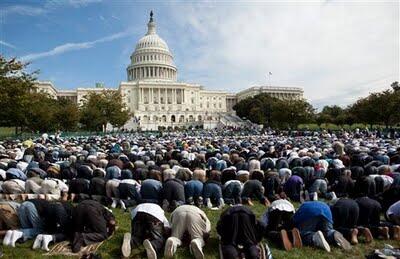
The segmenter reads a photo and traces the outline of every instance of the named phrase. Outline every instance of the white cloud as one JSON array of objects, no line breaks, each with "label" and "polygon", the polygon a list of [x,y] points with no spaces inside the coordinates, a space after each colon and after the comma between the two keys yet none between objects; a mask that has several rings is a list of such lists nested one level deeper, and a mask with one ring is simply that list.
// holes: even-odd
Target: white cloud
[{"label": "white cloud", "polygon": [[391,82],[399,79],[399,3],[395,2],[330,2],[241,2],[233,4],[227,2],[191,4],[174,4],[170,6],[170,15],[176,30],[166,32],[170,47],[177,52],[176,61],[180,67],[180,77],[191,81],[203,83],[207,87],[237,92],[254,84],[267,84],[267,72],[272,71],[272,84],[277,85],[300,86],[304,88],[306,97],[316,104],[331,101],[345,105],[370,92],[388,88]]},{"label": "white cloud", "polygon": [[98,39],[93,41],[89,41],[77,43],[66,43],[58,46],[48,51],[36,53],[32,53],[24,56],[20,58],[22,61],[30,61],[46,57],[58,55],[66,52],[83,49],[93,48],[96,44],[101,43],[108,42],[121,38],[125,37],[133,33],[129,30],[127,31],[120,32]]},{"label": "white cloud", "polygon": [[37,16],[46,14],[54,10],[67,7],[79,8],[88,6],[90,4],[102,2],[102,0],[66,0],[62,1],[54,0],[47,0],[42,4],[40,4],[44,2],[38,2],[39,4],[35,6],[18,4],[16,5],[12,5],[2,8],[0,15],[4,17],[15,14],[25,16]]},{"label": "white cloud", "polygon": [[1,13],[2,16],[6,16],[10,15],[15,14],[26,16],[35,16],[44,14],[47,12],[44,8],[40,7],[35,7],[24,5],[12,5],[14,6],[9,6],[4,8]]},{"label": "white cloud", "polygon": [[1,45],[14,49],[15,49],[17,48],[13,45],[4,41],[0,40],[0,45]]}]

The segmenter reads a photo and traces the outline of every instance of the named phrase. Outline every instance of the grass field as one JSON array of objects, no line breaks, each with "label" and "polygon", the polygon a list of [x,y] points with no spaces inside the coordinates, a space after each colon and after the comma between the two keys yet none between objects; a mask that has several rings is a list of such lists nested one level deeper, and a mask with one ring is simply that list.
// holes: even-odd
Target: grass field
[{"label": "grass field", "polygon": [[[333,248],[331,253],[326,252],[308,247],[304,247],[301,249],[294,249],[288,252],[269,242],[268,243],[272,249],[272,253],[274,258],[356,258],[365,258],[365,255],[375,249],[383,248],[385,243],[400,247],[400,241],[380,241],[376,240],[368,245],[363,244],[361,239],[361,243],[354,247],[349,253],[337,248]],[[122,240],[124,232],[130,232],[130,214],[127,212],[123,212],[119,209],[114,209],[113,212],[117,219],[118,229],[111,239],[107,241],[100,247],[99,252],[103,258],[120,258],[122,257],[120,248],[122,244]],[[216,211],[205,209],[206,213],[211,221],[212,227],[211,237],[206,245],[204,250],[206,258],[219,258],[218,249],[218,242],[216,230],[216,225],[221,211]],[[4,258],[42,258],[42,251],[35,251],[31,249],[33,241],[29,241],[23,244],[18,244],[16,248],[7,247],[3,248]],[[175,258],[193,258],[190,253],[188,248],[178,248]],[[136,249],[132,251],[131,258],[147,258],[144,249]],[[265,207],[258,204],[251,208],[258,217],[265,211]],[[51,258],[64,258],[60,256]]]}]

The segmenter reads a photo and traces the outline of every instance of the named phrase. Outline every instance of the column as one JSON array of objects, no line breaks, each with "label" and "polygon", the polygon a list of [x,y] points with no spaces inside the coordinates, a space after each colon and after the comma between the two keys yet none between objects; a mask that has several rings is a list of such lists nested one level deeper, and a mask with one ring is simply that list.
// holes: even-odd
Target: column
[{"label": "column", "polygon": [[167,106],[168,104],[168,89],[164,89],[165,93],[164,92],[165,97],[165,101],[164,101]]},{"label": "column", "polygon": [[158,102],[159,106],[161,103],[161,99],[160,88],[158,88]]},{"label": "column", "polygon": [[176,92],[176,88],[174,88],[173,93],[173,98],[172,96],[173,100],[173,103],[176,104],[177,103]]}]

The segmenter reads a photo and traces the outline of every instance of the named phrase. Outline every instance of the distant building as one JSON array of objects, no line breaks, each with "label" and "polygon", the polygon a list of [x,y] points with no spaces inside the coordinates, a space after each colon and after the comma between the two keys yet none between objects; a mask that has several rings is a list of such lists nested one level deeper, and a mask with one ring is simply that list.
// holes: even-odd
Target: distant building
[{"label": "distant building", "polygon": [[254,86],[239,92],[236,94],[238,102],[239,101],[249,97],[252,97],[258,94],[264,93],[268,94],[273,97],[280,99],[302,99],[303,97],[303,89],[298,87],[290,87],[270,86]]},{"label": "distant building", "polygon": [[131,62],[127,68],[127,81],[120,83],[118,89],[105,87],[101,84],[97,83],[95,88],[78,88],[74,90],[57,90],[51,82],[45,81],[36,83],[38,90],[46,92],[55,98],[66,98],[80,104],[85,95],[91,92],[100,92],[104,90],[111,90],[120,92],[127,107],[134,115],[123,127],[127,129],[135,129],[139,127],[144,130],[157,130],[159,126],[166,127],[178,127],[201,126],[205,128],[214,128],[221,124],[234,125],[239,123],[240,119],[234,116],[233,106],[240,100],[261,92],[267,92],[278,98],[302,98],[303,92],[302,88],[274,87],[252,87],[236,94],[229,93],[224,91],[208,90],[197,84],[178,82],[178,75],[173,56],[166,43],[156,32],[156,26],[151,13],[150,20],[147,25],[148,31],[138,42],[134,51],[130,57]]}]

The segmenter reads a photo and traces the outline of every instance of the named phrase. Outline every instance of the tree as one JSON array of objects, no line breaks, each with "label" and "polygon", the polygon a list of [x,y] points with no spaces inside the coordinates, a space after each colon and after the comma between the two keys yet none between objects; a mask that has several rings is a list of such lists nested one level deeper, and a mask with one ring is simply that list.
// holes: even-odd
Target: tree
[{"label": "tree", "polygon": [[130,116],[130,114],[122,101],[122,97],[119,92],[109,90],[105,90],[100,93],[90,93],[84,97],[82,105],[80,108],[80,115],[81,113],[80,121],[85,127],[87,130],[100,131],[104,129],[108,123],[118,128],[122,126],[126,123]]},{"label": "tree", "polygon": [[272,120],[276,126],[283,128],[284,127],[288,127],[294,130],[301,123],[307,123],[311,122],[314,118],[315,110],[311,104],[304,100],[300,99],[293,99],[289,100],[278,100],[274,107],[272,114]]},{"label": "tree", "polygon": [[314,109],[311,104],[310,104],[304,100],[298,100],[294,99],[282,100],[272,97],[268,94],[261,94],[248,98],[242,100],[233,107],[239,117],[246,118],[255,123],[267,126],[280,127],[290,127],[294,128],[298,126],[298,124],[312,121],[314,118]]},{"label": "tree", "polygon": [[36,79],[37,71],[35,72],[29,73],[25,71],[29,63],[23,63],[13,58],[8,60],[4,57],[0,55],[0,126],[11,127],[16,127],[16,134],[19,127],[25,127],[27,124],[27,116],[31,99],[31,94],[34,89],[34,82]]},{"label": "tree", "polygon": [[400,123],[400,105],[399,107],[400,99],[400,89],[398,85],[398,81],[391,84],[392,89],[390,89],[380,92],[376,93],[372,93],[368,96],[360,99],[349,108],[350,112],[355,118],[356,121],[370,124],[371,128],[373,124],[383,124],[387,128],[396,124]]},{"label": "tree", "polygon": [[65,131],[73,131],[77,129],[80,115],[79,113],[79,109],[77,105],[77,104],[70,100],[65,98],[61,98],[56,101],[56,107],[55,120],[57,125],[57,129]]},{"label": "tree", "polygon": [[37,132],[43,132],[52,131],[56,130],[57,126],[56,120],[55,114],[56,116],[57,107],[56,100],[52,98],[48,95],[44,93],[31,93],[28,108],[26,119],[26,127],[32,131]]},{"label": "tree", "polygon": [[399,82],[396,81],[392,83],[391,86],[394,92],[400,92],[400,87]]}]

